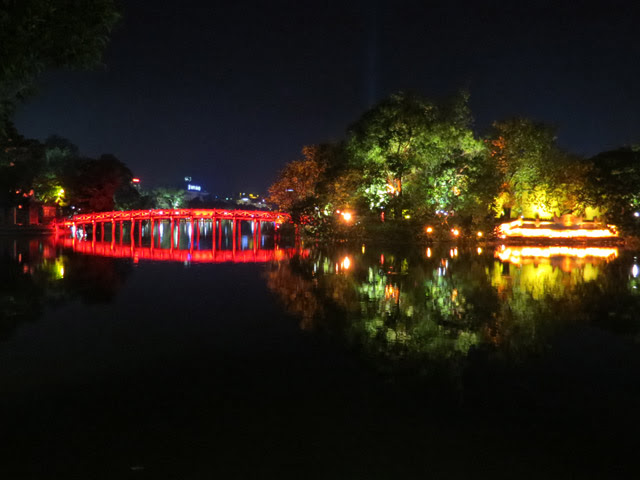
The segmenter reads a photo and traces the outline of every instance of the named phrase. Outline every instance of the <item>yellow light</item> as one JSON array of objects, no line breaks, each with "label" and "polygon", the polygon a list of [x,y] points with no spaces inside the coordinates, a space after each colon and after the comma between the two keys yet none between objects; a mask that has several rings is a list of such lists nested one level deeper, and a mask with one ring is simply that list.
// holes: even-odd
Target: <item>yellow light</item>
[{"label": "yellow light", "polygon": [[363,255],[365,252],[365,244],[363,244],[361,250]]},{"label": "yellow light", "polygon": [[399,295],[399,290],[397,286],[390,285],[386,285],[385,288],[385,298],[386,300],[393,299],[397,299]]},{"label": "yellow light", "polygon": [[[533,238],[537,237],[554,238],[609,238],[618,236],[616,227],[612,225],[607,225],[607,228],[549,228],[554,223],[550,222],[538,222],[540,227],[536,227],[532,221],[530,227],[521,219],[518,220],[500,225],[498,228],[502,238],[511,237],[522,237]],[[547,228],[541,228],[545,224]]]},{"label": "yellow light", "polygon": [[483,236],[483,232],[479,231],[478,230],[477,235],[478,237],[482,237]]},{"label": "yellow light", "polygon": [[460,232],[459,231],[458,229],[454,228],[452,230],[451,228],[451,232],[454,236],[458,236]]},{"label": "yellow light", "polygon": [[65,274],[65,270],[63,261],[61,258],[57,258],[55,262],[54,271],[54,275],[56,279],[63,279]]},{"label": "yellow light", "polygon": [[427,248],[426,253],[427,258],[431,258],[432,254],[431,248]]},{"label": "yellow light", "polygon": [[429,227],[426,227],[426,230],[427,234],[431,234],[433,232],[433,228],[431,226],[427,226]]},{"label": "yellow light", "polygon": [[344,220],[348,223],[352,220],[352,214],[349,212],[342,212],[341,214]]},{"label": "yellow light", "polygon": [[349,270],[349,269],[351,265],[351,261],[349,257],[347,256],[342,260],[341,265],[344,270]]},{"label": "yellow light", "polygon": [[586,257],[608,259],[616,258],[618,254],[618,248],[587,247],[549,246],[551,247],[508,247],[502,246],[493,254],[500,260],[518,264],[525,258],[547,258],[560,256],[580,258],[588,258]]},{"label": "yellow light", "polygon": [[481,247],[478,247],[477,250],[477,252],[479,255],[482,254],[483,251]]}]

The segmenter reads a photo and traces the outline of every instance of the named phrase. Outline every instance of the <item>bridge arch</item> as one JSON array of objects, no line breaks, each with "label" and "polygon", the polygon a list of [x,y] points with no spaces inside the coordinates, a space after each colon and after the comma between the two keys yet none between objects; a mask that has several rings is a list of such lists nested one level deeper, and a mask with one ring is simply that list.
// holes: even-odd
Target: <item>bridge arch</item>
[{"label": "bridge arch", "polygon": [[[233,250],[235,251],[242,232],[242,222],[251,222],[255,245],[257,240],[261,238],[261,229],[264,222],[273,223],[276,231],[281,224],[292,221],[288,213],[256,210],[199,209],[153,209],[149,210],[139,210],[100,212],[75,215],[71,218],[56,222],[56,235],[63,235],[70,232],[74,238],[79,230],[85,235],[90,231],[92,241],[104,241],[106,226],[110,226],[110,239],[113,244],[119,231],[119,243],[124,243],[125,225],[128,225],[131,245],[136,243],[135,233],[137,229],[139,243],[142,244],[143,221],[147,224],[151,237],[151,249],[155,244],[154,232],[160,228],[161,222],[169,220],[172,238],[175,228],[183,221],[189,223],[195,238],[199,243],[200,232],[206,221],[210,221],[212,230],[219,240],[221,238],[224,221],[230,222],[233,241]],[[98,228],[101,233],[101,238],[97,239]],[[189,249],[194,249],[192,244]],[[173,239],[171,243],[173,249]]]}]

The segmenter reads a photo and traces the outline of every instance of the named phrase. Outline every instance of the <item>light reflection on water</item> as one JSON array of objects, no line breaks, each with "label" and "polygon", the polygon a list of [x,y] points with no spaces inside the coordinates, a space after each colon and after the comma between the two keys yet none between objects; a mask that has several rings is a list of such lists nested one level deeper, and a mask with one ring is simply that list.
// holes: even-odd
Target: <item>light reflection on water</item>
[{"label": "light reflection on water", "polygon": [[[262,469],[267,459],[276,477],[295,455],[302,459],[296,477],[308,476],[309,464],[336,477],[396,478],[401,463],[409,468],[406,478],[422,478],[428,470],[445,479],[479,476],[478,462],[494,461],[490,474],[512,478],[568,478],[575,469],[577,478],[609,478],[612,464],[637,472],[632,442],[623,450],[613,441],[637,429],[639,355],[636,346],[639,335],[638,257],[622,249],[611,255],[549,250],[535,257],[531,249],[500,258],[505,249],[478,247],[381,248],[373,245],[319,249],[272,247],[273,257],[247,264],[191,262],[185,268],[174,258],[146,259],[152,245],[80,242],[66,246],[43,239],[0,239],[0,355],[2,363],[4,451],[10,465],[66,468],[69,458],[84,459],[88,478],[97,478],[107,465],[116,465],[114,479],[139,464],[162,478],[167,458],[175,459],[175,478],[192,478],[191,471],[205,472],[221,464],[226,477],[237,477],[239,464]],[[200,248],[184,249],[188,255],[213,255],[213,248],[201,239]],[[237,241],[236,260],[257,254]],[[154,254],[170,255],[172,249],[155,246]],[[233,255],[233,249],[215,248],[216,255]],[[192,445],[201,445],[202,457],[193,454]],[[586,458],[599,460],[597,474]]]},{"label": "light reflection on water", "polygon": [[[483,247],[434,246],[424,249],[395,249],[361,245],[331,250],[307,248],[281,248],[270,239],[255,243],[251,236],[243,237],[236,249],[221,248],[203,231],[202,244],[181,249],[159,246],[60,239],[55,243],[45,239],[3,242],[4,264],[3,275],[12,275],[11,287],[2,292],[4,317],[12,319],[2,327],[5,338],[20,322],[37,318],[44,302],[37,299],[54,298],[60,302],[79,293],[89,300],[111,301],[125,282],[131,268],[140,261],[169,261],[185,263],[262,263],[266,265],[265,277],[268,287],[280,300],[285,309],[299,318],[302,329],[328,331],[383,363],[389,360],[425,365],[434,360],[448,362],[466,357],[472,350],[488,350],[519,356],[544,349],[551,338],[569,326],[578,323],[594,325],[633,337],[640,333],[640,321],[636,321],[635,312],[640,305],[637,257],[631,253],[608,247]],[[270,241],[272,248],[257,247]]]},{"label": "light reflection on water", "polygon": [[273,267],[267,274],[267,283],[289,311],[300,317],[302,329],[330,331],[386,364],[391,360],[413,366],[465,358],[472,351],[485,351],[519,357],[543,350],[553,337],[575,324],[594,325],[633,337],[640,331],[640,322],[634,313],[640,305],[640,298],[637,294],[637,265],[632,254],[607,247],[505,247],[489,248],[430,247],[421,253],[404,250],[382,249],[367,245],[366,250],[320,251],[314,251],[305,259],[295,258]]}]

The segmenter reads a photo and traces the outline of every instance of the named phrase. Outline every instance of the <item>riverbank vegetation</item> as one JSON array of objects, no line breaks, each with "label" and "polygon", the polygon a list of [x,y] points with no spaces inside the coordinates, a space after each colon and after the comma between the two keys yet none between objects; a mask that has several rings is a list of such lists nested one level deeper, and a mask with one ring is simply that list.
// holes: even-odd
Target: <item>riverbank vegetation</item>
[{"label": "riverbank vegetation", "polygon": [[495,122],[484,136],[474,132],[468,93],[462,92],[447,100],[436,102],[414,94],[401,92],[390,96],[362,115],[347,131],[344,141],[303,147],[303,158],[287,164],[269,190],[271,202],[292,214],[294,220],[304,225],[307,233],[317,236],[374,236],[381,232],[414,237],[437,236],[474,236],[481,232],[491,232],[497,224],[510,218],[553,219],[570,215],[573,221],[594,220],[598,223],[619,225],[623,233],[637,234],[640,203],[640,151],[631,146],[585,158],[560,149],[553,126],[523,118],[515,118]]}]

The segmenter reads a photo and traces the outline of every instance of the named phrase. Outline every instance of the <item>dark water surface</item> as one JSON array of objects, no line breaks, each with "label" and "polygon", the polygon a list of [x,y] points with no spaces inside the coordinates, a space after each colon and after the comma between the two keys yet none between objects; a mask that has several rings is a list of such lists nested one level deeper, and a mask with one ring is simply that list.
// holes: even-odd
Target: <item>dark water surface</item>
[{"label": "dark water surface", "polygon": [[0,478],[430,478],[638,478],[637,437],[640,424],[640,304],[638,259],[634,252],[612,249],[503,249],[447,246],[415,249],[363,246],[330,250],[306,246],[297,249],[255,250],[250,238],[240,244],[244,251],[146,261],[145,254],[102,245],[92,251],[43,239],[0,239]]}]

